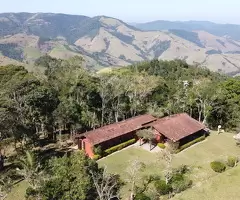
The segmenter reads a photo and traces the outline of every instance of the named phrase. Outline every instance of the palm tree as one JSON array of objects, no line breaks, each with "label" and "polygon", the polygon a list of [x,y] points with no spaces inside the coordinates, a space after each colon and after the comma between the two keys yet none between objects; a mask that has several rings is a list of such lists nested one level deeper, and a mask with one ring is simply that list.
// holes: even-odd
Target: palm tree
[{"label": "palm tree", "polygon": [[32,188],[35,189],[38,187],[39,183],[40,180],[39,180],[41,172],[40,169],[40,164],[37,159],[36,155],[32,152],[28,151],[26,151],[24,157],[19,159],[18,164],[20,165],[21,169],[17,169],[17,170],[21,176],[22,175]]}]

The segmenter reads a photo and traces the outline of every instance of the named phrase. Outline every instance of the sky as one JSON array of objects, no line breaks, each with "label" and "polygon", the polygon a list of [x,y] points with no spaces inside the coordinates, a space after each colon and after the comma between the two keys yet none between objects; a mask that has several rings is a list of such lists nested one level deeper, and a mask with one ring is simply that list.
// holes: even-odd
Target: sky
[{"label": "sky", "polygon": [[61,13],[83,15],[92,17],[93,16],[104,15],[117,18],[127,22],[145,22],[157,20],[186,21],[190,20],[211,21],[219,23],[233,23],[240,24],[240,14],[239,10],[240,6],[240,0],[1,0],[0,8],[0,12],[44,12]]}]

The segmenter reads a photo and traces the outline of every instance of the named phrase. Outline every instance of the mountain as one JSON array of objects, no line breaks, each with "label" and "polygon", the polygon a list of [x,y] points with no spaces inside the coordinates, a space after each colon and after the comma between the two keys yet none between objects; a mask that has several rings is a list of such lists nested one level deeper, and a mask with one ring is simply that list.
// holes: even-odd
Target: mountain
[{"label": "mountain", "polygon": [[138,28],[145,31],[154,31],[159,30],[157,31],[165,30],[169,30],[174,29],[190,31],[199,31],[199,30],[208,32],[214,35],[223,37],[226,36],[231,38],[235,40],[240,40],[240,25],[230,24],[217,24],[212,22],[204,21],[187,21],[183,22],[179,21],[171,21],[157,20],[159,21],[155,21],[144,23],[134,23],[133,25]]},{"label": "mountain", "polygon": [[[169,30],[153,31],[140,30],[138,24],[136,28],[120,20],[104,16],[99,16],[91,18],[86,16],[69,15],[48,13],[2,13],[0,17],[0,64],[19,63],[23,63],[28,66],[32,64],[36,59],[45,54],[64,59],[77,55],[84,57],[88,66],[93,66],[97,68],[112,66],[124,66],[138,62],[155,58],[168,60],[177,59],[182,59],[191,64],[207,67],[213,71],[220,71],[232,75],[240,73],[240,42],[229,37],[213,34],[203,29],[205,28],[194,31],[175,26],[169,27]],[[197,22],[200,24],[205,22]]]}]

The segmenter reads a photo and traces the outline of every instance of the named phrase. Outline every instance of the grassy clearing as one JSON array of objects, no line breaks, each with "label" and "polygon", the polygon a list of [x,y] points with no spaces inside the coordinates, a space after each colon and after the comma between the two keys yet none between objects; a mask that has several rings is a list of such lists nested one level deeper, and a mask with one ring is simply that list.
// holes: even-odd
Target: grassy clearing
[{"label": "grassy clearing", "polygon": [[6,200],[25,200],[25,193],[28,186],[27,182],[23,181],[15,185],[11,192],[7,197]]},{"label": "grassy clearing", "polygon": [[77,55],[80,56],[82,55],[77,53],[76,53],[67,49],[65,46],[61,45],[57,45],[57,46],[53,48],[49,54],[50,56],[63,59],[68,59],[72,57]]},{"label": "grassy clearing", "polygon": [[28,59],[33,60],[31,59],[36,59],[40,57],[42,55],[39,49],[32,47],[28,47],[24,48],[24,54],[27,58]]},{"label": "grassy clearing", "polygon": [[235,200],[240,199],[239,189],[240,181],[240,166],[236,167],[216,176],[201,183],[193,188],[187,190],[175,196],[172,200],[227,200],[225,199],[231,200]]},{"label": "grassy clearing", "polygon": [[[240,156],[240,148],[236,146],[233,138],[231,133],[223,133],[218,135],[214,131],[205,141],[198,143],[174,156],[172,166],[175,167],[185,164],[192,167],[192,172],[190,176],[194,183],[194,186],[199,186],[203,182],[208,179],[219,175],[211,170],[209,163],[214,160],[226,160],[228,156]],[[138,159],[146,164],[147,168],[143,173],[146,174],[157,174],[161,175],[164,169],[165,163],[164,161],[160,159],[160,155],[155,153],[151,153],[137,147],[132,147],[114,154],[99,161],[99,164],[103,166],[106,165],[110,173],[119,173],[124,181],[127,178],[126,169],[130,162],[134,160],[134,159]],[[129,185],[126,185],[123,189],[123,193],[128,193]],[[189,198],[183,198],[186,199],[191,199]]]},{"label": "grassy clearing", "polygon": [[101,69],[96,73],[99,74],[108,73],[112,72],[112,68],[110,67],[106,67]]}]

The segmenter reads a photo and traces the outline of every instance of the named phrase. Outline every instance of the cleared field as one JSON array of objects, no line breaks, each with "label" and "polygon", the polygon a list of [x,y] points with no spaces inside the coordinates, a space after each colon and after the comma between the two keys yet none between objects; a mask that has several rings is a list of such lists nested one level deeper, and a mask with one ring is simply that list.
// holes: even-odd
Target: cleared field
[{"label": "cleared field", "polygon": [[42,55],[39,49],[32,47],[28,47],[24,48],[24,53],[25,57],[29,60],[34,60],[38,58]]},{"label": "cleared field", "polygon": [[[233,155],[240,156],[240,148],[236,146],[236,145],[231,133],[224,133],[217,135],[214,131],[206,140],[191,147],[177,154],[173,158],[172,166],[175,167],[185,164],[191,166],[192,170],[190,177],[193,180],[194,188],[197,187],[201,188],[201,185],[205,185],[204,181],[208,180],[211,181],[213,177],[215,178],[221,175],[212,171],[209,165],[210,162],[216,160],[226,160],[227,157]],[[127,179],[126,169],[130,162],[136,159],[140,160],[146,164],[146,170],[142,173],[147,174],[156,174],[161,175],[164,169],[165,163],[160,157],[159,153],[151,153],[137,147],[131,147],[121,151],[103,159],[98,162],[102,166],[107,166],[108,171],[112,173],[116,173],[120,174],[123,180]],[[123,194],[128,193],[130,185],[126,184],[123,189]],[[228,171],[224,172],[226,180]],[[195,198],[185,198],[178,200],[189,199],[197,199]],[[211,193],[211,189],[209,187],[209,193]],[[228,187],[232,187],[231,183]],[[226,185],[223,187],[227,187],[227,183]],[[199,199],[203,199],[200,196]],[[190,188],[189,192],[192,190]],[[239,198],[240,200],[240,193]]]}]

